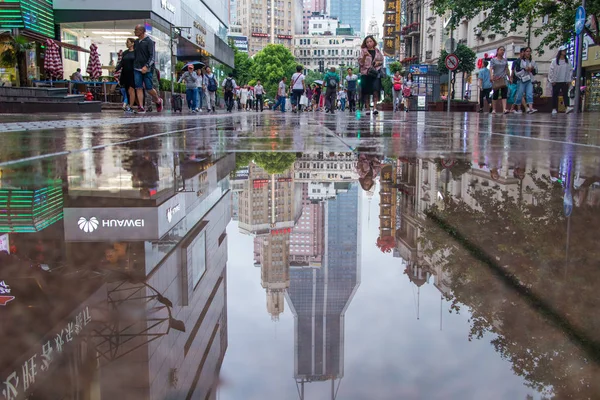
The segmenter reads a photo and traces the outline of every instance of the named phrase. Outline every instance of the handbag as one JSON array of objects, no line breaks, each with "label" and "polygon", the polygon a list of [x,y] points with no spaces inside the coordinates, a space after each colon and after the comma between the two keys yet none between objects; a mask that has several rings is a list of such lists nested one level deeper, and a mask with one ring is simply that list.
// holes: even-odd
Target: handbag
[{"label": "handbag", "polygon": [[402,85],[398,83],[396,84],[394,84],[393,87],[395,91],[400,91],[402,87]]},{"label": "handbag", "polygon": [[492,81],[492,87],[494,91],[508,87],[507,86],[506,80],[505,78],[502,78]]},{"label": "handbag", "polygon": [[304,106],[308,106],[308,98],[304,95],[302,95],[300,99],[300,105]]}]

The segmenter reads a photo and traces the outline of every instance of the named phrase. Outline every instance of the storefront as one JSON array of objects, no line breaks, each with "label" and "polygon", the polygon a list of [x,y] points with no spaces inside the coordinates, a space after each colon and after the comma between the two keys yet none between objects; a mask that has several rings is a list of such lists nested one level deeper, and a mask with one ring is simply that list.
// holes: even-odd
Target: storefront
[{"label": "storefront", "polygon": [[587,59],[582,62],[582,66],[584,69],[584,73],[582,74],[585,78],[584,84],[586,87],[583,103],[585,111],[600,111],[600,46],[588,47]]},{"label": "storefront", "polygon": [[[118,59],[118,51],[126,49],[125,43],[128,38],[135,38],[133,32],[135,25],[145,25],[148,34],[156,43],[156,65],[160,72],[162,78],[169,78],[173,67],[170,48],[171,42],[169,37],[172,27],[187,27],[175,39],[174,53],[180,61],[200,60],[210,64],[223,64],[233,66],[233,52],[226,44],[227,27],[202,3],[194,3],[193,8],[180,0],[138,0],[126,3],[128,9],[123,9],[124,4],[117,0],[108,0],[100,2],[75,2],[68,0],[54,0],[55,19],[63,42],[87,48],[93,43],[97,44],[104,76],[112,75]],[[88,55],[64,49],[63,56],[65,76],[69,76],[79,68],[85,71],[88,60]],[[198,16],[195,12],[199,12],[203,17]]]}]

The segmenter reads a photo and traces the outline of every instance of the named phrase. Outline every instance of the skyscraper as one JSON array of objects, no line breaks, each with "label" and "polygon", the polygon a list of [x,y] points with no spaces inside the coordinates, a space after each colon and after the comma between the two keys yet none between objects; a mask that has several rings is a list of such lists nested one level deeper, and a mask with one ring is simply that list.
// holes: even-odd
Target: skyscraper
[{"label": "skyscraper", "polygon": [[362,25],[362,0],[329,0],[330,9],[327,10],[331,17],[337,17],[341,24],[347,24],[351,26],[357,34],[363,32]]},{"label": "skyscraper", "polygon": [[317,268],[292,267],[290,271],[290,286],[287,293],[288,304],[295,316],[295,356],[294,377],[304,391],[304,383],[331,380],[333,385],[335,380],[343,378],[344,372],[344,315],[360,283],[360,201],[357,185],[353,185],[348,191],[340,192],[336,198],[327,201],[325,207],[325,251],[323,267]]}]

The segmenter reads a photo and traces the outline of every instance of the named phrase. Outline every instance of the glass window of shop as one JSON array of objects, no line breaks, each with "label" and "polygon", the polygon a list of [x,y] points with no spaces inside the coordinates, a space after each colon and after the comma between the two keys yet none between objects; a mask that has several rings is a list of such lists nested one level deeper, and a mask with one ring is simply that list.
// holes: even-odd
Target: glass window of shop
[{"label": "glass window of shop", "polygon": [[[227,43],[227,26],[221,22],[209,8],[200,1],[196,1],[193,5],[193,9],[196,14],[206,23],[206,26],[216,33],[217,36]],[[212,0],[216,2],[221,3],[222,1]]]},{"label": "glass window of shop", "polygon": [[[127,49],[126,44],[127,38],[136,38],[133,32],[136,25],[141,24],[146,26],[148,35],[155,41],[156,47],[155,63],[160,72],[162,78],[170,76],[171,68],[169,45],[169,34],[149,20],[120,20],[112,21],[69,23],[60,24],[61,36],[62,41],[88,49],[93,42],[97,45],[102,67],[102,77],[112,77],[118,60],[118,51]],[[73,57],[72,50],[63,49],[64,77],[69,78],[80,67],[84,76],[89,58],[89,53],[80,53],[77,57]]]}]

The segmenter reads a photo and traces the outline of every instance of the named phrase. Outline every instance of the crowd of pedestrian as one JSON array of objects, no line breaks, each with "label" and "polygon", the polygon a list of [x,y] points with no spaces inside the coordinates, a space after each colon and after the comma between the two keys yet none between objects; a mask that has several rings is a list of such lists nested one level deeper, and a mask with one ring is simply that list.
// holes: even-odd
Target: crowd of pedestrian
[{"label": "crowd of pedestrian", "polygon": [[[365,110],[367,114],[377,115],[383,89],[382,80],[385,76],[384,57],[374,37],[369,35],[363,40],[357,61],[359,74],[349,67],[346,76],[342,77],[332,65],[321,79],[308,84],[302,66],[297,66],[296,71],[291,77],[283,76],[278,84],[274,102],[269,109],[285,112],[291,107],[292,112],[314,111],[334,114],[336,110],[354,112],[358,109]],[[530,47],[522,48],[519,57],[509,66],[505,47],[500,46],[493,57],[484,59],[478,72],[479,90],[479,112],[523,114],[523,110],[530,114],[537,112],[534,106],[534,76],[539,72]],[[228,112],[235,110],[263,112],[267,98],[266,90],[258,79],[254,85],[238,85],[231,72],[221,83],[210,68],[201,63],[189,63],[177,81],[185,86],[185,96],[188,108],[191,113],[201,112],[205,107],[207,112],[216,112],[216,99],[218,88],[222,89],[225,107]],[[126,48],[116,68],[120,73],[120,83],[126,112],[132,112],[136,104],[138,114],[146,111],[146,101],[151,99],[160,113],[164,104],[157,91],[159,71],[155,67],[155,47],[144,26],[139,25],[134,28],[137,39],[131,38],[126,40]],[[568,94],[574,68],[570,63],[564,48],[560,48],[556,58],[552,60],[548,77],[552,92],[552,114],[558,113],[558,98],[562,95],[566,113],[573,112]],[[412,73],[402,74],[396,70],[391,79],[393,112],[409,111],[414,91],[417,87]]]}]

